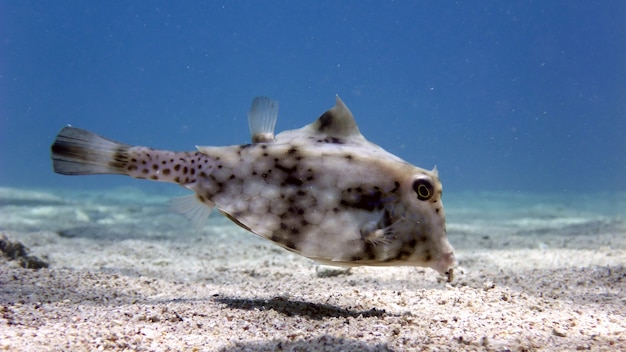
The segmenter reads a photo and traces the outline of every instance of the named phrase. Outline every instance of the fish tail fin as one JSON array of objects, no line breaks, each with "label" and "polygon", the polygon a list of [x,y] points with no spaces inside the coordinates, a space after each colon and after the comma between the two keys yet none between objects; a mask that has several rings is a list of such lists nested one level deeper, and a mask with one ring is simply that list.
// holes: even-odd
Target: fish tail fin
[{"label": "fish tail fin", "polygon": [[96,134],[82,129],[67,126],[60,131],[51,147],[51,157],[53,161],[53,170],[57,173],[67,175],[114,174],[127,174],[125,167],[128,160],[128,151],[130,146],[107,139]]}]

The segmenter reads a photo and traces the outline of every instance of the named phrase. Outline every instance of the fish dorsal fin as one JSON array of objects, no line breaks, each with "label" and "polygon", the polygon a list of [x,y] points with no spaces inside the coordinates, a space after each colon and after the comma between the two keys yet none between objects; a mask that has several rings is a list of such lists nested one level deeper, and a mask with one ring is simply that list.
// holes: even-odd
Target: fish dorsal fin
[{"label": "fish dorsal fin", "polygon": [[256,97],[253,101],[248,116],[248,120],[252,141],[253,143],[272,142],[274,141],[274,131],[277,119],[279,105],[277,101],[272,100],[267,97]]},{"label": "fish dorsal fin", "polygon": [[345,138],[349,139],[353,138],[362,139],[364,138],[360,132],[351,112],[337,94],[335,106],[324,113],[314,122],[308,126],[307,126],[310,131],[315,134],[325,135],[331,138]]}]

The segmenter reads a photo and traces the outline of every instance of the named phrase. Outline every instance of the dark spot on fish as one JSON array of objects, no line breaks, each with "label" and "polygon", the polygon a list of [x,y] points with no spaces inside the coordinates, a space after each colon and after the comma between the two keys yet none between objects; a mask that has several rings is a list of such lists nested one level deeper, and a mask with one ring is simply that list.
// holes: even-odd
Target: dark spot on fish
[{"label": "dark spot on fish", "polygon": [[281,244],[286,247],[292,249],[296,249],[296,246],[294,242],[290,240],[277,235],[272,235],[270,239],[271,239],[271,241]]},{"label": "dark spot on fish", "polygon": [[394,193],[397,192],[400,187],[400,183],[397,181],[394,182],[394,187],[390,192],[390,193]]},{"label": "dark spot on fish", "polygon": [[187,174],[188,172],[188,167],[186,166],[184,166],[182,172],[184,173],[182,174]]},{"label": "dark spot on fish", "polygon": [[371,211],[377,209],[382,209],[384,205],[382,198],[382,193],[378,190],[374,190],[371,192],[364,192],[363,188],[359,186],[360,187],[355,188],[353,193],[351,188],[347,189],[342,196],[342,200],[340,202],[341,206],[349,207]]},{"label": "dark spot on fish", "polygon": [[275,168],[281,171],[286,173],[286,174],[290,175],[296,171],[297,170],[296,166],[294,166],[290,168],[288,168],[277,163],[278,159],[275,159]]},{"label": "dark spot on fish", "polygon": [[181,177],[177,176],[174,178],[174,182],[179,183],[180,183],[180,178]]},{"label": "dark spot on fish", "polygon": [[291,147],[293,148],[288,149],[287,154],[291,155],[295,153],[297,153],[297,149],[295,147]]},{"label": "dark spot on fish", "polygon": [[[131,158],[131,162],[136,163],[137,161],[137,159],[135,158]],[[116,155],[118,154],[114,155],[114,159],[118,156]]]},{"label": "dark spot on fish", "polygon": [[383,215],[381,219],[379,221],[379,226],[380,228],[384,228],[390,226],[392,223],[391,215],[389,211],[387,210],[385,210]]},{"label": "dark spot on fish", "polygon": [[169,175],[170,173],[170,169],[168,168],[164,169],[163,168],[162,173],[165,175]]},{"label": "dark spot on fish", "polygon": [[286,185],[301,186],[303,183],[304,182],[300,179],[296,177],[290,175],[285,179],[284,184]]},{"label": "dark spot on fish", "polygon": [[292,249],[296,249],[296,246],[295,242],[285,239],[283,243],[286,247]]},{"label": "dark spot on fish", "polygon": [[144,174],[148,174],[149,172],[149,170],[147,169],[143,169],[142,172]]},{"label": "dark spot on fish", "polygon": [[235,178],[235,177],[236,176],[231,174],[229,178],[231,180]]},{"label": "dark spot on fish", "polygon": [[223,167],[222,163],[221,165],[220,163],[217,167],[218,169],[222,169]]},{"label": "dark spot on fish", "polygon": [[128,171],[133,171],[138,169],[138,167],[134,165],[130,165],[127,167]]},{"label": "dark spot on fish", "polygon": [[435,211],[437,213],[441,212],[440,211],[440,208],[436,208]]},{"label": "dark spot on fish", "polygon": [[335,144],[344,144],[343,140],[340,139],[335,137],[331,137],[333,138],[329,138],[331,139],[327,141],[330,143]]},{"label": "dark spot on fish", "polygon": [[152,180],[158,180],[158,176],[154,175],[150,177]]},{"label": "dark spot on fish", "polygon": [[333,124],[333,118],[332,114],[327,111],[319,117],[319,131],[323,131],[329,127]]},{"label": "dark spot on fish", "polygon": [[[304,214],[304,209],[297,207],[291,206],[287,208],[287,211],[293,214],[302,215]],[[293,199],[292,201],[289,203],[293,203]]]},{"label": "dark spot on fish", "polygon": [[166,165],[168,163],[164,160],[162,161],[161,162],[162,165]]},{"label": "dark spot on fish", "polygon": [[424,261],[426,262],[430,262],[432,260],[432,256],[430,252],[430,250],[425,250],[424,253]]},{"label": "dark spot on fish", "polygon": [[364,254],[363,256],[365,260],[370,259],[375,259],[376,257],[374,249],[374,245],[372,242],[364,240],[364,249],[363,247]]},{"label": "dark spot on fish", "polygon": [[408,243],[404,243],[402,247],[399,250],[395,257],[390,258],[385,261],[395,261],[399,260],[400,261],[405,260],[412,255],[415,249],[415,241],[413,240]]},{"label": "dark spot on fish", "polygon": [[190,169],[190,174],[193,175],[195,175],[195,169],[193,168]]},{"label": "dark spot on fish", "polygon": [[154,170],[158,170],[158,165],[154,164],[152,166],[153,171]]},{"label": "dark spot on fish", "polygon": [[344,144],[344,141],[341,139],[334,137],[329,137],[331,138],[317,139],[316,142],[321,143],[341,144]]},{"label": "dark spot on fish", "polygon": [[350,154],[348,154],[344,156],[345,158],[346,159],[350,161],[354,160],[353,159],[353,156]]},{"label": "dark spot on fish", "polygon": [[181,167],[181,166],[180,164],[176,164],[174,167],[175,172],[176,171],[179,171]]}]

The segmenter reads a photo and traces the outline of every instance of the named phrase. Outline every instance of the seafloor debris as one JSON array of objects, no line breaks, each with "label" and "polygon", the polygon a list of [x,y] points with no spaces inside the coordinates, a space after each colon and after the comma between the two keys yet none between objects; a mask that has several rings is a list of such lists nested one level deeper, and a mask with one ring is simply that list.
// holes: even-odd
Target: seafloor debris
[{"label": "seafloor debris", "polygon": [[36,256],[29,255],[29,249],[19,241],[11,241],[2,233],[0,233],[0,255],[10,261],[16,261],[22,268],[33,269],[47,268],[50,265],[45,261]]}]

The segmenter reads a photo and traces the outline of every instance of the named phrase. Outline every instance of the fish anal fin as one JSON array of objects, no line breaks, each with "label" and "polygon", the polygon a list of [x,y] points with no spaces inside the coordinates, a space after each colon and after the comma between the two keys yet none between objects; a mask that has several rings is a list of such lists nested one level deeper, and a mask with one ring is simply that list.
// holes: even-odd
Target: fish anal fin
[{"label": "fish anal fin", "polygon": [[193,225],[195,229],[200,229],[204,224],[209,216],[214,204],[205,198],[200,198],[196,193],[188,196],[173,198],[175,199],[170,200],[170,209],[188,219]]}]

